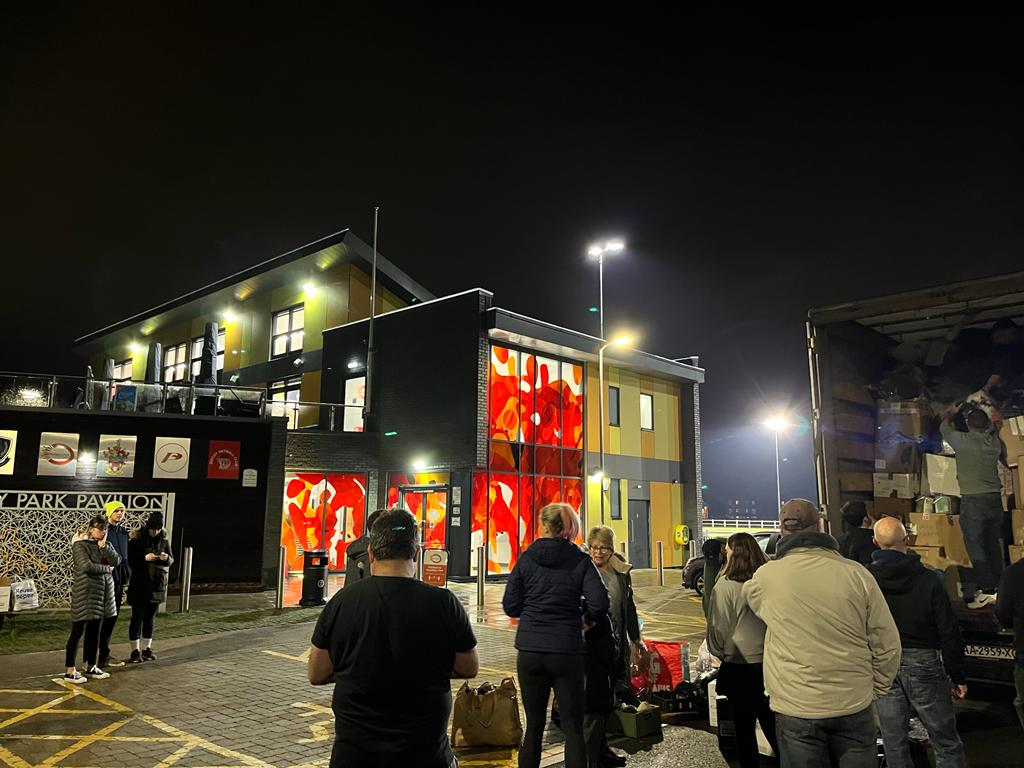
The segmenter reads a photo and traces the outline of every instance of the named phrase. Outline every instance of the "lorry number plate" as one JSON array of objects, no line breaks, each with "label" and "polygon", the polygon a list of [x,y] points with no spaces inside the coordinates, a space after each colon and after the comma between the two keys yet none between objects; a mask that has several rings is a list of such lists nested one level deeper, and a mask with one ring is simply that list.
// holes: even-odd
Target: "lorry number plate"
[{"label": "lorry number plate", "polygon": [[980,658],[1015,660],[1015,652],[1012,647],[968,644],[965,647],[965,655]]}]

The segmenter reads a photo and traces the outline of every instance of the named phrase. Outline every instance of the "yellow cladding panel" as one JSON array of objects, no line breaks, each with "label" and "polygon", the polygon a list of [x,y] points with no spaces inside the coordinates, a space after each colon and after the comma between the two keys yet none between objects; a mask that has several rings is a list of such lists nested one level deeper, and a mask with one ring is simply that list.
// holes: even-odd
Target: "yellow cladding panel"
[{"label": "yellow cladding panel", "polygon": [[640,423],[640,377],[629,371],[617,370],[620,402],[620,454],[631,456],[642,456],[642,449]]},{"label": "yellow cladding panel", "polygon": [[656,541],[663,541],[664,566],[684,564],[683,548],[675,544],[674,539],[675,526],[682,523],[681,495],[677,490],[680,486],[672,483],[650,482],[650,524],[652,564],[656,563]]},{"label": "yellow cladding panel", "polygon": [[349,321],[350,264],[344,264],[333,267],[321,276],[325,283],[323,287],[326,303],[325,327],[330,328],[345,324]]},{"label": "yellow cladding panel", "polygon": [[224,371],[231,371],[242,367],[241,356],[241,351],[244,347],[243,342],[243,327],[246,321],[244,316],[235,313],[234,320],[229,323],[224,321],[225,335],[225,354]]},{"label": "yellow cladding panel", "polygon": [[586,366],[586,418],[587,450],[591,452],[599,452],[599,437],[598,433],[599,423],[599,408],[597,400],[593,393],[598,393],[598,366],[589,362]]},{"label": "yellow cladding panel", "polygon": [[[302,402],[314,403],[320,401],[321,375],[320,371],[302,373],[299,396]],[[299,421],[299,426],[306,427],[316,425],[320,416],[318,408],[308,406],[300,408]]]},{"label": "yellow cladding panel", "polygon": [[245,330],[243,331],[244,347],[240,351],[241,363],[242,367],[267,362],[270,356],[270,331],[272,306],[270,293],[254,295],[243,304]]}]

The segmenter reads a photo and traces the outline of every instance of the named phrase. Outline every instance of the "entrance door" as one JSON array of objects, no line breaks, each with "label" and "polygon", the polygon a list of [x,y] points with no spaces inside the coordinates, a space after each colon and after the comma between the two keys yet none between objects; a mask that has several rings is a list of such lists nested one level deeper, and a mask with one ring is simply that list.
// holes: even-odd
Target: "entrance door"
[{"label": "entrance door", "polygon": [[447,510],[449,489],[447,485],[431,485],[427,486],[399,486],[399,504],[405,506],[416,518],[421,527],[423,545],[428,549],[446,549]]},{"label": "entrance door", "polygon": [[650,543],[649,522],[649,501],[630,499],[628,503],[629,548],[629,561],[635,568],[649,568],[651,547]]}]

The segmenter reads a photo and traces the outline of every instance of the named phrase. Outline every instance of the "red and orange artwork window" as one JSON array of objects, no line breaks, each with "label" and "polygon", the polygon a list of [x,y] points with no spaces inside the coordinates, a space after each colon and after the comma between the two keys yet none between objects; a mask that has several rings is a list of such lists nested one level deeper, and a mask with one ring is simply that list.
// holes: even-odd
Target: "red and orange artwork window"
[{"label": "red and orange artwork window", "polygon": [[285,479],[281,544],[285,547],[287,566],[290,571],[302,571],[304,553],[308,550],[327,550],[329,558],[329,569],[334,570],[345,570],[345,553],[350,542],[362,535],[365,519],[366,479],[364,474],[327,474],[320,472],[288,472]]},{"label": "red and orange artwork window", "polygon": [[[449,472],[404,473],[394,472],[388,474],[387,506],[392,507],[399,503],[401,494],[405,506],[423,526],[423,543],[427,549],[442,549],[446,547],[446,529],[448,513],[448,486],[450,478]],[[437,490],[431,490],[429,486],[438,486]]]},{"label": "red and orange artwork window", "polygon": [[506,573],[510,571],[520,553],[536,537],[537,511],[548,503],[566,501],[579,512],[582,506],[585,465],[583,445],[584,381],[582,364],[493,344],[491,350],[488,377],[488,465],[473,474],[471,546],[487,545],[488,573]]}]

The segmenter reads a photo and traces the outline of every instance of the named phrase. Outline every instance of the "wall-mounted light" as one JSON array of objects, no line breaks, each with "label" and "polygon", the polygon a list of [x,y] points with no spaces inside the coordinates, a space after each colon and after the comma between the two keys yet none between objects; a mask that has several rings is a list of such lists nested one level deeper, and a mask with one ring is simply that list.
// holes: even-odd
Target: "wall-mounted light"
[{"label": "wall-mounted light", "polygon": [[230,324],[235,322],[237,318],[235,314],[231,310],[227,310],[223,312],[222,317],[225,323]]},{"label": "wall-mounted light", "polygon": [[315,295],[316,291],[316,287],[314,283],[310,281],[306,281],[302,286],[304,292],[307,299],[311,298]]},{"label": "wall-mounted light", "polygon": [[594,483],[600,483],[604,478],[604,473],[599,469],[589,476],[589,480]]},{"label": "wall-mounted light", "polygon": [[85,464],[90,464],[95,463],[96,460],[93,454],[89,452],[81,452],[79,455],[79,462]]},{"label": "wall-mounted light", "polygon": [[293,365],[296,367],[300,367],[303,365],[304,361],[302,357],[298,357],[293,361]]},{"label": "wall-mounted light", "polygon": [[385,438],[386,437],[393,437],[398,435],[398,431],[388,431],[384,433]]},{"label": "wall-mounted light", "polygon": [[427,467],[427,463],[425,459],[414,459],[411,465],[414,470],[418,472],[425,470]]},{"label": "wall-mounted light", "polygon": [[352,360],[347,363],[347,367],[350,369],[354,369],[359,367],[360,363],[358,360]]},{"label": "wall-mounted light", "polygon": [[236,374],[232,374],[229,378],[230,383],[236,383],[238,382],[240,378],[239,374],[235,373]]},{"label": "wall-mounted light", "polygon": [[129,351],[134,355],[140,353],[141,349],[140,345],[132,341],[128,346]]}]

